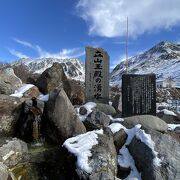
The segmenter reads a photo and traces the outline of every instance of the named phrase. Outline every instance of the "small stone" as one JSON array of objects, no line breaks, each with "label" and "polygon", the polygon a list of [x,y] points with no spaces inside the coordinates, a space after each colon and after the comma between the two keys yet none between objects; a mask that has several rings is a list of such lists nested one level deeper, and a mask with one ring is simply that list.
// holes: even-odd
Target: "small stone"
[{"label": "small stone", "polygon": [[80,106],[79,113],[81,115],[86,115],[87,114],[87,110],[83,105],[81,108]]},{"label": "small stone", "polygon": [[94,110],[93,111],[93,112],[89,114],[84,122],[84,124],[87,129],[88,130],[92,130],[106,127],[108,126],[110,122],[110,118],[104,113],[96,109]]},{"label": "small stone", "polygon": [[176,127],[174,131],[175,133],[180,134],[180,127]]}]

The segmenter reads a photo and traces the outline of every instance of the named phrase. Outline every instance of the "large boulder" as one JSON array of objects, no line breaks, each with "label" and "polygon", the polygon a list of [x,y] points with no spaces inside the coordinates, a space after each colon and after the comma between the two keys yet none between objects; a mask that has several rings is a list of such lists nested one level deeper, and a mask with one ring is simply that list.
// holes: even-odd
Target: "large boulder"
[{"label": "large boulder", "polygon": [[82,133],[86,132],[86,128],[84,126],[82,122],[80,122],[79,118],[76,113],[73,106],[67,96],[63,88],[58,88],[56,89],[50,93],[48,102],[47,103],[45,107],[45,110],[47,119],[46,124],[46,128],[44,129],[47,129],[46,136],[48,137],[55,142],[60,143],[61,141],[61,143],[68,138]]},{"label": "large boulder", "polygon": [[110,105],[101,103],[96,103],[96,109],[97,109],[102,112],[106,114],[107,115],[115,116],[114,115],[116,114],[116,110],[114,109],[115,108]]},{"label": "large boulder", "polygon": [[94,173],[89,176],[89,180],[120,180],[120,179],[116,177],[111,174],[104,172],[100,172],[98,173]]},{"label": "large boulder", "polygon": [[154,142],[154,149],[158,154],[158,156],[161,160],[161,164],[162,165],[158,166],[154,164],[154,160],[155,156],[151,148],[150,148],[145,144],[135,137],[134,137],[129,146],[129,150],[135,161],[136,166],[140,173],[143,180],[158,180],[162,179],[175,180],[179,180],[180,178],[180,144],[178,143],[168,135],[165,135],[151,129],[144,128],[146,133],[150,134],[151,138]]},{"label": "large boulder", "polygon": [[136,116],[135,116],[124,118],[124,121],[122,123],[125,127],[129,129],[134,127],[135,125],[140,124],[145,127],[153,129],[160,132],[166,132],[168,128],[168,125],[164,121],[157,117],[150,115],[138,115]]},{"label": "large boulder", "polygon": [[89,180],[100,179],[104,180],[106,179],[110,180],[114,180],[116,176],[117,172],[117,155],[113,139],[113,135],[110,129],[108,128],[103,129],[105,130],[91,131],[86,133],[66,140],[64,144],[64,146],[73,154],[71,155],[77,156],[77,162],[76,171],[80,179]]},{"label": "large boulder", "polygon": [[15,97],[7,96],[9,95],[4,95],[0,94],[0,136],[13,136],[15,132],[15,126],[20,116],[21,111],[22,107],[22,102],[19,98]]},{"label": "large boulder", "polygon": [[11,68],[7,68],[5,69],[0,71],[0,94],[4,94],[8,95],[13,93],[15,89],[19,88],[22,84],[21,78],[20,80],[14,73],[13,69]]},{"label": "large boulder", "polygon": [[164,113],[167,111],[165,110],[161,110],[161,111],[157,113],[157,116],[164,121],[169,124],[178,123],[180,123],[180,115],[173,113],[174,112],[167,114],[169,113]]},{"label": "large boulder", "polygon": [[64,72],[62,65],[58,63],[54,63],[51,67],[45,70],[37,80],[36,83],[36,85],[43,94],[47,94],[51,91],[53,90],[60,85],[62,85],[63,88],[68,96],[69,98],[71,95],[71,88],[67,78]]},{"label": "large boulder", "polygon": [[88,129],[86,130],[91,130],[103,128],[108,126],[110,122],[110,120],[109,116],[108,116],[104,113],[100,111],[97,109],[94,110],[89,114],[84,122],[83,122],[85,126]]},{"label": "large boulder", "polygon": [[10,168],[20,163],[24,162],[28,160],[28,148],[26,143],[21,140],[17,139],[18,138],[15,138],[7,140],[3,139],[3,141],[1,138],[0,143],[0,161],[4,164],[9,168]]},{"label": "large boulder", "polygon": [[0,179],[3,180],[11,180],[10,175],[9,177],[9,173],[7,167],[8,166],[5,166],[1,161],[0,164]]}]

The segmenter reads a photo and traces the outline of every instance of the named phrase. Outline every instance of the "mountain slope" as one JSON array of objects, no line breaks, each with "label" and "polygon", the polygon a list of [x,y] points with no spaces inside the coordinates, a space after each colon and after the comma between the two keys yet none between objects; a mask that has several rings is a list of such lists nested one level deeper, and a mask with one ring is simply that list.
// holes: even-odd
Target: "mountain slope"
[{"label": "mountain slope", "polygon": [[[176,44],[167,42],[161,42],[149,50],[141,54],[135,56],[129,59],[128,65],[129,67],[128,72],[134,74],[143,74],[154,73],[157,75],[157,79],[165,79],[169,77],[173,77],[172,78],[177,81],[180,81],[180,44]],[[125,73],[125,67],[124,62],[119,63],[114,69],[111,74],[110,84],[114,86],[116,85],[120,85],[121,81],[122,74]]]},{"label": "mountain slope", "polygon": [[85,70],[84,65],[79,61],[81,60],[75,59],[65,59],[47,58],[43,58],[39,59],[34,59],[36,60],[30,59],[22,59],[12,64],[12,65],[17,66],[21,64],[23,64],[28,67],[28,69],[34,73],[36,73],[40,74],[48,68],[52,66],[54,62],[56,62],[61,63],[68,78],[71,78],[77,80],[84,81],[85,77]]}]

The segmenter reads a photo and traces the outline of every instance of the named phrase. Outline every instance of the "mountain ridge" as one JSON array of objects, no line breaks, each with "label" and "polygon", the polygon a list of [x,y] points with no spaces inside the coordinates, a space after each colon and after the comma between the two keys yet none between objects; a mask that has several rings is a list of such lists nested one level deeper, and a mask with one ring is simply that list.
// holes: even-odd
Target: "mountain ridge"
[{"label": "mountain ridge", "polygon": [[[129,57],[128,65],[129,67],[128,72],[134,74],[144,74],[155,73],[158,80],[159,79],[165,79],[169,77],[171,77],[176,80],[180,81],[180,44],[162,41],[143,53],[134,56],[130,58]],[[119,85],[121,81],[122,74],[126,73],[125,72],[125,66],[123,61],[117,65],[113,70],[111,73],[110,85],[114,86]]]},{"label": "mountain ridge", "polygon": [[77,59],[67,59],[49,58],[40,58],[38,59],[21,59],[11,64],[11,66],[18,66],[22,64],[26,66],[32,73],[40,74],[46,70],[46,69],[51,67],[53,64],[53,63],[57,62],[61,64],[62,64],[64,70],[67,77],[71,79],[74,79],[80,81],[84,81],[85,77],[85,71],[84,64],[79,61],[81,60]]}]

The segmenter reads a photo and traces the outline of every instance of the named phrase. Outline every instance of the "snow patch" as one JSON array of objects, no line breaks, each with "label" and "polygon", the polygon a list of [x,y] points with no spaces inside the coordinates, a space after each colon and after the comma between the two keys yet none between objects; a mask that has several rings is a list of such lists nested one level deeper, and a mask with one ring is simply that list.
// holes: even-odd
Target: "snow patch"
[{"label": "snow patch", "polygon": [[97,130],[88,132],[84,134],[79,135],[75,137],[70,138],[65,141],[63,145],[64,146],[68,149],[68,151],[74,154],[77,158],[77,166],[81,169],[87,172],[87,173],[91,173],[92,169],[89,165],[88,162],[88,158],[92,156],[91,150],[93,146],[98,144],[97,137],[98,139],[98,134],[103,134],[103,130],[101,129],[102,130]]},{"label": "snow patch", "polygon": [[145,131],[140,129],[141,127],[141,125],[139,124],[134,127],[130,129],[128,129],[121,124],[119,123],[112,123],[112,124],[108,126],[111,130],[113,133],[113,134],[117,132],[121,129],[125,129],[124,130],[128,136],[128,137],[125,144],[124,145],[119,151],[118,160],[118,162],[120,166],[128,168],[129,167],[131,168],[131,172],[128,178],[136,178],[139,180],[141,180],[141,176],[136,167],[133,159],[127,148],[127,145],[129,145],[134,137],[135,137],[148,146],[152,151],[154,155],[153,164],[157,167],[161,165],[161,161],[158,157],[158,152],[157,152],[154,150],[155,146],[155,144],[151,138],[151,136],[150,135],[145,133]]},{"label": "snow patch", "polygon": [[80,115],[79,113],[79,109],[81,108],[76,108],[77,112],[78,115],[81,122],[85,121],[86,117],[92,112],[92,109],[96,107],[96,103],[92,102],[88,102],[82,106],[85,107],[87,111],[87,114],[83,115]]},{"label": "snow patch", "polygon": [[108,115],[112,123],[113,121],[113,123],[115,122],[119,123],[117,122],[123,122],[125,120],[122,118],[114,118],[110,115]]},{"label": "snow patch", "polygon": [[178,127],[180,127],[180,124],[168,124],[168,129],[169,131],[173,131]]},{"label": "snow patch", "polygon": [[3,157],[2,159],[5,161],[14,154],[15,154],[15,152],[11,150],[11,151],[4,156]]},{"label": "snow patch", "polygon": [[42,95],[40,95],[36,98],[42,101],[47,102],[49,99],[49,94],[45,95],[40,94]]},{"label": "snow patch", "polygon": [[152,151],[154,155],[153,164],[157,167],[161,166],[161,161],[162,163],[161,159],[158,158],[158,152],[155,151],[155,144],[151,138],[151,135],[150,134],[146,134],[144,130],[140,129],[138,129],[140,130],[136,132],[136,138],[138,139],[149,147]]},{"label": "snow patch", "polygon": [[19,97],[19,98],[23,97],[23,94],[35,85],[31,84],[23,84],[23,86],[16,90],[15,89],[15,93],[10,95],[11,96],[15,97]]},{"label": "snow patch", "polygon": [[170,115],[177,116],[174,112],[166,109],[164,109],[160,111],[165,113],[163,114]]},{"label": "snow patch", "polygon": [[111,130],[113,133],[114,134],[120,130],[120,129],[124,129],[125,130],[126,129],[122,124],[118,123],[113,123],[108,126]]},{"label": "snow patch", "polygon": [[126,168],[130,167],[131,169],[131,171],[128,177],[128,179],[136,179],[141,180],[141,176],[137,169],[135,165],[135,161],[134,160],[130,154],[128,149],[124,146],[120,149],[120,152],[119,150],[120,155],[118,155],[118,163],[123,167],[128,167]]}]

